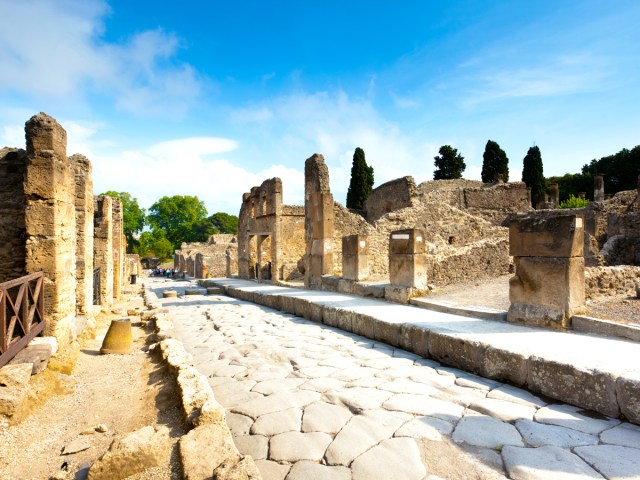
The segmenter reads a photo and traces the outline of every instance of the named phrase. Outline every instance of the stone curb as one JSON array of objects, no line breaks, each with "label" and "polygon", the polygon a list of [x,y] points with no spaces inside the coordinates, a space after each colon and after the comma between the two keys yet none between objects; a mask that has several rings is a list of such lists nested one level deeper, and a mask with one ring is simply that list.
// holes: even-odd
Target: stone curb
[{"label": "stone curb", "polygon": [[[188,432],[179,440],[180,456],[184,478],[191,480],[220,479],[225,478],[233,470],[233,478],[239,480],[246,479],[257,480],[261,478],[253,460],[250,456],[240,454],[233,441],[231,433],[227,425],[224,407],[218,403],[206,377],[197,370],[193,358],[184,348],[182,342],[172,338],[173,322],[166,309],[156,309],[145,313],[146,319],[155,321],[155,331],[157,343],[153,344],[149,349],[159,351],[162,358],[176,379],[180,396],[184,419]],[[154,293],[144,288],[143,295],[146,305],[157,306],[158,299]],[[214,440],[216,445],[202,444],[202,439]],[[211,455],[206,452],[216,451],[216,455]]]},{"label": "stone curb", "polygon": [[[349,308],[298,297],[289,289],[261,285],[262,288],[229,286],[223,282],[209,280],[208,285],[214,284],[230,296],[276,309],[399,347],[426,358],[432,358],[442,363],[468,371],[490,379],[507,382],[546,396],[612,417],[623,415],[631,422],[640,424],[640,374],[632,369],[616,374],[596,368],[586,368],[570,361],[536,356],[531,350],[523,351],[505,341],[491,343],[485,340],[493,327],[498,329],[501,324],[487,325],[488,330],[482,334],[455,332],[445,326],[433,328],[414,323],[384,320]],[[529,327],[532,333],[545,331]],[[322,293],[315,291],[307,291],[306,295]]]},{"label": "stone curb", "polygon": [[610,336],[620,337],[635,341],[640,341],[640,326],[622,324],[592,317],[582,316],[573,316],[571,319],[571,325],[574,331]]}]

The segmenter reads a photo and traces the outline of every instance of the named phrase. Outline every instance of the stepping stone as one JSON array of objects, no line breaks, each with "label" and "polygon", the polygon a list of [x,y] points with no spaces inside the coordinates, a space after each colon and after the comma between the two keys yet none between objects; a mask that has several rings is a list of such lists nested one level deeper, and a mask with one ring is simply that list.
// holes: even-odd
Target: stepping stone
[{"label": "stepping stone", "polygon": [[327,449],[325,457],[328,465],[340,465],[349,466],[354,459],[384,439],[391,438],[393,434],[410,416],[382,410],[371,410],[353,417],[336,436],[334,440]]},{"label": "stepping stone", "polygon": [[194,288],[188,289],[190,288],[186,288],[184,291],[184,295],[188,296],[195,295],[204,295],[208,294],[206,289]]},{"label": "stepping stone", "polygon": [[544,424],[527,420],[516,420],[515,426],[523,437],[527,445],[532,447],[547,446],[554,446],[564,448],[572,448],[577,446],[592,445],[597,444],[598,440],[597,436],[588,434],[564,427]]},{"label": "stepping stone", "polygon": [[609,445],[595,445],[574,448],[574,452],[591,465],[607,478],[611,480],[618,480],[636,478],[640,478],[640,449],[621,446]]},{"label": "stepping stone", "polygon": [[284,464],[284,465],[268,460],[256,460],[255,464],[260,472],[263,480],[285,480],[290,469],[292,465]]},{"label": "stepping stone", "polygon": [[249,435],[250,429],[254,422],[253,419],[247,416],[233,413],[226,413],[226,423],[229,428],[234,436],[238,436]]},{"label": "stepping stone", "polygon": [[406,412],[418,415],[426,415],[435,417],[452,422],[457,422],[464,413],[464,407],[454,403],[432,398],[426,395],[404,394],[395,394],[382,405],[384,409]]},{"label": "stepping stone", "polygon": [[270,443],[269,459],[277,461],[297,462],[301,460],[308,460],[318,462],[322,459],[329,444],[331,443],[332,439],[328,434],[320,432],[303,433],[299,432],[288,432],[272,436]]},{"label": "stepping stone", "polygon": [[382,441],[379,445],[372,448],[355,459],[351,467],[353,480],[420,480],[424,478],[427,472],[421,458],[419,449],[413,439],[405,438],[394,438]]},{"label": "stepping stone", "polygon": [[491,448],[495,449],[507,445],[523,446],[523,442],[521,436],[514,426],[510,424],[485,415],[472,414],[464,417],[459,421],[452,436],[453,441],[457,443],[464,443],[475,446]]},{"label": "stepping stone", "polygon": [[162,295],[164,299],[165,298],[175,298],[179,295],[177,295],[177,291],[171,290],[166,290],[168,291],[163,291]]},{"label": "stepping stone", "polygon": [[267,458],[269,440],[267,437],[259,435],[247,435],[245,436],[238,436],[233,438],[234,443],[240,452],[245,455],[250,455],[254,460],[265,459]]},{"label": "stepping stone", "polygon": [[301,426],[302,410],[298,407],[263,415],[257,418],[251,429],[251,434],[257,434],[267,436],[271,436],[286,432],[293,431],[299,432]]},{"label": "stepping stone", "polygon": [[293,465],[286,479],[289,480],[352,480],[351,471],[349,468],[341,466],[328,466],[309,461],[299,461]]},{"label": "stepping stone", "polygon": [[535,407],[520,404],[498,399],[488,398],[484,398],[474,402],[469,405],[469,408],[479,412],[507,422],[511,422],[520,419],[532,420],[536,411]]},{"label": "stepping stone", "polygon": [[302,432],[308,432],[317,431],[332,434],[339,432],[344,426],[348,420],[352,417],[352,413],[346,408],[324,402],[316,402],[306,407],[304,411],[302,423]]},{"label": "stepping stone", "polygon": [[223,294],[223,290],[221,288],[217,287],[207,287],[206,289],[206,293],[209,295],[218,295]]},{"label": "stepping stone", "polygon": [[535,407],[543,407],[549,404],[547,402],[527,391],[510,385],[502,385],[490,391],[487,396],[489,398],[493,398]]},{"label": "stepping stone", "polygon": [[345,389],[338,391],[328,391],[322,397],[328,402],[343,405],[353,411],[375,409],[379,408],[393,393],[385,391],[370,388],[354,387]]},{"label": "stepping stone", "polygon": [[577,456],[564,449],[553,446],[547,446],[536,448],[523,448],[507,445],[502,450],[502,455],[507,473],[513,480],[560,480],[590,478],[602,480],[602,476],[594,470]]},{"label": "stepping stone", "polygon": [[596,418],[585,415],[587,414],[591,415],[593,412],[587,412],[580,408],[564,404],[555,404],[539,409],[534,418],[537,422],[567,427],[586,433],[592,434],[596,434],[620,424],[619,420],[608,418],[601,415],[593,413]]},{"label": "stepping stone", "polygon": [[622,423],[620,425],[601,433],[600,438],[603,443],[638,448],[640,448],[640,426],[627,423]]},{"label": "stepping stone", "polygon": [[243,414],[255,419],[263,415],[280,411],[295,407],[303,407],[320,399],[320,393],[304,390],[299,391],[279,393],[260,398],[255,399],[232,408],[232,412]]},{"label": "stepping stone", "polygon": [[442,434],[446,435],[450,435],[453,430],[453,426],[448,422],[434,417],[424,416],[420,416],[413,419],[406,423],[395,432],[394,437],[408,437],[426,439],[434,441],[442,441]]}]

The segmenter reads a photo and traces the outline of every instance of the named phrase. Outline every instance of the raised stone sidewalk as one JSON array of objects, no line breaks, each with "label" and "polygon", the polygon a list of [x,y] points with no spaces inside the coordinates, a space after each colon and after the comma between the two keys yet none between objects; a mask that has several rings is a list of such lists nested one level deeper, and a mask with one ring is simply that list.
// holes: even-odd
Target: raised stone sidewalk
[{"label": "raised stone sidewalk", "polygon": [[203,281],[206,286],[217,286],[230,296],[260,304],[361,335],[482,376],[524,387],[534,392],[612,417],[623,417],[634,423],[640,423],[640,343],[595,335],[550,331],[495,321],[477,319],[345,294],[273,286],[244,280],[223,278]]}]

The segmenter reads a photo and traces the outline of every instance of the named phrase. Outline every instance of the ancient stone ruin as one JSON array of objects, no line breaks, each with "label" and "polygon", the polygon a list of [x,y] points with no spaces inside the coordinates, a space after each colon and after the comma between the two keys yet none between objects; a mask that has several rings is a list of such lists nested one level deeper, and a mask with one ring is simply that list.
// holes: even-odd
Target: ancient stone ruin
[{"label": "ancient stone ruin", "polygon": [[206,242],[183,243],[180,250],[176,250],[174,257],[174,268],[180,272],[183,272],[190,276],[200,279],[222,277],[226,277],[237,274],[237,236],[230,234],[215,234],[210,236]]}]

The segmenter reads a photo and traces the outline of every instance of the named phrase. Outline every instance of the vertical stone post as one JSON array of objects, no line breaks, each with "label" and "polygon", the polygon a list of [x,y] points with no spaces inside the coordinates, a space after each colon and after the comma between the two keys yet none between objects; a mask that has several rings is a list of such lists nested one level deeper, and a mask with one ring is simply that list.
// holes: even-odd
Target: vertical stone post
[{"label": "vertical stone post", "polygon": [[426,259],[424,235],[421,229],[408,229],[395,231],[390,234],[389,245],[389,275],[391,285],[403,286],[422,290],[427,289]]},{"label": "vertical stone post", "polygon": [[344,279],[356,281],[361,281],[367,279],[369,275],[368,253],[369,253],[368,237],[365,235],[350,235],[342,237],[342,275]]},{"label": "vertical stone post", "polygon": [[123,207],[121,199],[113,198],[112,203],[112,225],[113,235],[112,239],[113,257],[113,293],[114,299],[119,299],[121,295],[124,272],[124,258],[126,245],[123,230]]},{"label": "vertical stone post", "polygon": [[175,250],[174,253],[173,257],[174,263],[174,267],[172,267],[176,270],[180,270],[180,250]]},{"label": "vertical stone post", "polygon": [[559,208],[559,187],[557,183],[553,183],[549,185],[550,193],[550,201],[555,209]]},{"label": "vertical stone post", "polygon": [[77,238],[76,247],[76,270],[77,284],[76,288],[77,310],[77,315],[87,315],[92,312],[93,294],[93,244],[94,234],[93,230],[94,222],[94,201],[92,177],[92,167],[90,161],[82,155],[76,154],[69,158],[73,165],[75,176],[75,201]]},{"label": "vertical stone post", "polygon": [[604,174],[594,174],[594,202],[600,202],[604,201],[604,194],[605,196],[604,187]]},{"label": "vertical stone post", "polygon": [[584,243],[584,221],[583,216],[555,213],[554,215],[544,214],[522,216],[512,221],[510,225],[510,255],[514,256],[515,276],[510,279],[509,286],[510,306],[507,319],[511,322],[561,329],[568,328],[571,316],[583,312],[585,303],[585,288],[583,247]]},{"label": "vertical stone post", "polygon": [[636,205],[639,210],[640,210],[640,175],[638,175],[637,186],[637,192]]},{"label": "vertical stone post", "polygon": [[94,201],[94,268],[100,268],[100,289],[99,293],[101,309],[107,312],[113,303],[114,296],[113,291],[114,271],[112,215],[113,210],[112,203],[113,198],[106,196],[95,196]]},{"label": "vertical stone post", "polygon": [[25,127],[27,144],[27,157],[24,180],[24,189],[26,204],[25,218],[26,234],[26,252],[25,265],[26,273],[32,273],[43,270],[45,277],[44,283],[45,311],[47,322],[46,334],[55,335],[63,345],[75,338],[76,292],[76,259],[75,189],[74,172],[67,158],[66,149],[67,138],[65,130],[51,116],[41,113],[28,120]]},{"label": "vertical stone post", "polygon": [[329,184],[329,174],[323,156],[319,154],[315,154],[305,161],[305,241],[306,245],[305,264],[305,287],[317,289],[321,288],[322,276],[333,274],[333,251],[332,247],[334,231],[334,203]]},{"label": "vertical stone post", "polygon": [[230,277],[233,275],[238,275],[238,260],[237,255],[233,249],[229,248],[225,251],[226,257],[226,277]]}]

